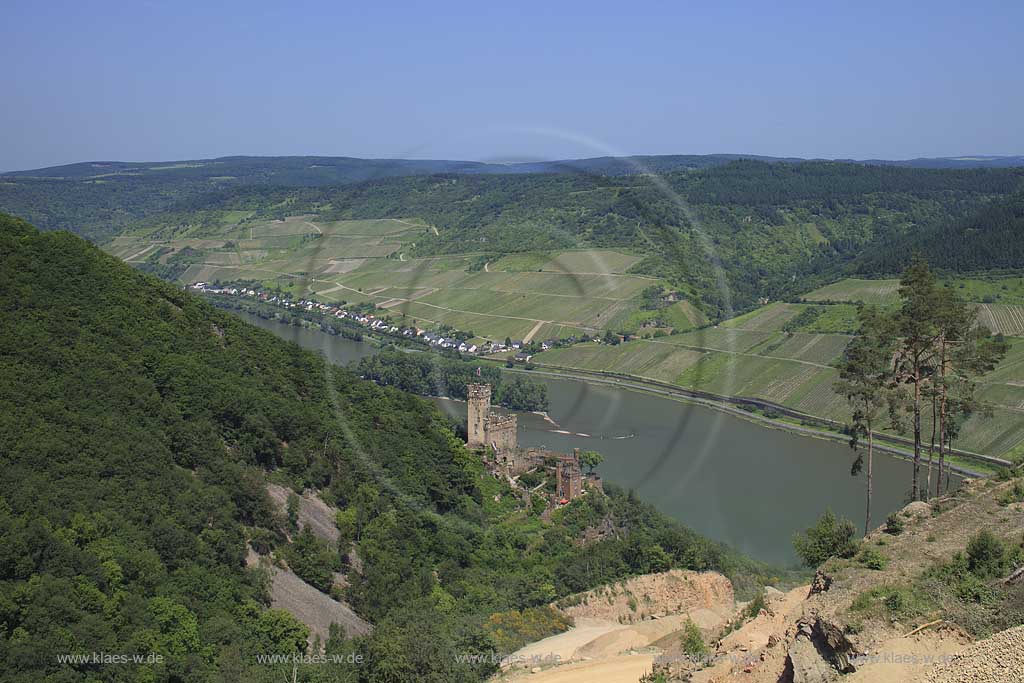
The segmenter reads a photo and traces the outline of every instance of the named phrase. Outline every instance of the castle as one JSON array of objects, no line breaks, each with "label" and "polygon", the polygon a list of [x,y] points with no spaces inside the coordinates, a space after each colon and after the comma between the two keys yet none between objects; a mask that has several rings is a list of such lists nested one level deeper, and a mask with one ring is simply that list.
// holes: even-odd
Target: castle
[{"label": "castle", "polygon": [[474,449],[489,448],[497,454],[517,450],[517,418],[515,414],[503,415],[490,412],[491,387],[487,384],[468,384],[467,433],[467,446]]},{"label": "castle", "polygon": [[[510,479],[533,469],[542,468],[553,471],[555,482],[555,502],[560,503],[568,502],[584,493],[584,478],[581,467],[578,448],[569,454],[532,447],[519,448],[517,438],[517,416],[494,413],[490,411],[491,387],[486,384],[468,384],[467,447],[485,451],[485,456],[493,471]],[[585,478],[588,485],[601,489],[601,478],[591,474]]]}]

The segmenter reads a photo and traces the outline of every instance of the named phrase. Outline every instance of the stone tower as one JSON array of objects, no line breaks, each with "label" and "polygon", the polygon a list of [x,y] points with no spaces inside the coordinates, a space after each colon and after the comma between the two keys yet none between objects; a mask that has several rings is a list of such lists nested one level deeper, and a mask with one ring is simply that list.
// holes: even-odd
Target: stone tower
[{"label": "stone tower", "polygon": [[487,433],[487,423],[490,407],[491,386],[487,384],[468,384],[467,431],[467,447],[472,448],[482,448],[486,445]]},{"label": "stone tower", "polygon": [[556,464],[556,497],[560,500],[571,501],[582,494],[582,473],[579,458],[579,448],[573,450],[573,455],[561,455]]}]

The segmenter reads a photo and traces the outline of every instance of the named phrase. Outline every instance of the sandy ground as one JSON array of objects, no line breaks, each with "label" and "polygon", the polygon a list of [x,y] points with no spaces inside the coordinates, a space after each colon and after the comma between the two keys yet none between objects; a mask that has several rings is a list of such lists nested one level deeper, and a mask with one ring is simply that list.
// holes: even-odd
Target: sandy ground
[{"label": "sandy ground", "polygon": [[635,655],[622,655],[597,661],[583,661],[544,670],[538,673],[522,672],[501,680],[510,682],[517,681],[529,681],[529,683],[634,683],[651,670],[654,659],[654,654],[637,654]]},{"label": "sandy ground", "polygon": [[557,657],[560,661],[567,662],[572,659],[578,649],[607,634],[622,630],[624,626],[614,622],[598,619],[578,618],[576,622],[576,626],[564,632],[527,645],[515,653],[515,657],[532,658],[548,658],[553,659]]},{"label": "sandy ground", "polygon": [[[876,659],[869,659],[858,665],[857,671],[843,678],[844,683],[903,683],[919,680],[924,666],[921,662],[930,662],[939,663],[949,656],[963,651],[970,642],[969,638],[959,638],[947,632],[926,631],[914,636],[894,638],[884,642],[870,655]],[[908,663],[915,660],[919,663]]]}]

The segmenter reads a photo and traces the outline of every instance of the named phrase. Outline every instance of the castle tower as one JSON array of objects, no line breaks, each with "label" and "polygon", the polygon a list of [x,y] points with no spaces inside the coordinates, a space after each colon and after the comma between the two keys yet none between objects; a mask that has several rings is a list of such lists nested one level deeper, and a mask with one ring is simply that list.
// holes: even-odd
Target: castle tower
[{"label": "castle tower", "polygon": [[491,387],[487,384],[468,384],[467,431],[467,446],[471,448],[483,448],[487,443],[487,421],[490,410]]},{"label": "castle tower", "polygon": [[556,497],[560,500],[573,500],[582,494],[582,472],[579,460],[579,450],[577,447],[571,455],[561,455],[556,464]]}]

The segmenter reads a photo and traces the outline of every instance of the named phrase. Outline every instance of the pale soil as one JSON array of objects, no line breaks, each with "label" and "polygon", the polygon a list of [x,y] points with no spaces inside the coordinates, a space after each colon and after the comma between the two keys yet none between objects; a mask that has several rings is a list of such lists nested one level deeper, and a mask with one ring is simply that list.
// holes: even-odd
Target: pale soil
[{"label": "pale soil", "polygon": [[[661,642],[673,642],[689,618],[707,633],[715,633],[721,630],[732,614],[735,607],[731,584],[722,575],[675,570],[664,573],[637,577],[583,594],[589,602],[562,609],[574,618],[574,628],[526,646],[515,653],[512,659],[516,662],[500,679],[537,681],[541,683],[573,682],[635,681],[650,670],[655,656],[663,650],[654,644]],[[657,614],[657,618],[640,618],[640,605],[651,615]],[[635,611],[628,604],[630,597],[638,603]],[[528,674],[540,663],[543,671]]]},{"label": "pale soil", "polygon": [[[676,569],[666,572],[635,577],[574,596],[560,602],[562,611],[574,618],[585,617],[604,619],[618,623],[626,622],[633,623],[670,614],[681,614],[702,608],[720,612],[731,613],[734,605],[734,596],[732,586],[728,579],[714,572],[696,572]],[[579,604],[566,604],[578,600]]]},{"label": "pale soil", "polygon": [[963,680],[973,683],[1020,683],[1024,678],[1024,625],[996,634],[991,638],[980,641],[964,649],[960,655],[949,662],[936,665],[922,677],[923,683],[958,683]]},{"label": "pale soil", "polygon": [[576,620],[576,625],[569,630],[527,645],[515,653],[516,657],[535,658],[556,658],[560,661],[567,662],[572,659],[577,651],[598,638],[625,628],[623,625],[608,620],[589,618],[581,618]]},{"label": "pale soil", "polygon": [[260,567],[267,571],[271,578],[271,607],[289,612],[310,629],[308,641],[312,645],[315,639],[319,637],[321,645],[327,641],[331,624],[336,623],[342,626],[347,636],[351,637],[369,633],[373,628],[371,624],[360,617],[345,603],[337,601],[306,583],[291,571],[280,567],[273,566],[268,559],[260,556],[249,547],[245,563],[251,568]]},{"label": "pale soil", "polygon": [[[786,654],[783,642],[794,630],[793,624],[802,616],[804,602],[808,594],[809,586],[800,586],[788,592],[767,597],[766,602],[769,611],[763,611],[740,628],[726,635],[714,651],[715,659],[714,663],[693,673],[693,683],[717,683],[734,680],[755,683],[776,683],[784,667]],[[769,647],[769,639],[773,634],[780,642],[773,647]],[[669,655],[680,655],[679,649],[675,648]]]},{"label": "pale soil", "polygon": [[654,654],[637,654],[633,655],[621,655],[597,661],[583,661],[543,670],[539,673],[519,672],[501,680],[511,683],[520,681],[532,683],[635,683],[643,675],[650,672],[654,659]]},{"label": "pale soil", "polygon": [[[876,659],[866,661],[858,666],[857,671],[843,678],[843,682],[856,683],[907,683],[919,676],[926,662],[939,662],[944,658],[962,651],[972,639],[950,631],[925,631],[910,637],[897,637],[881,643],[877,648]],[[888,661],[883,657],[890,657]]]},{"label": "pale soil", "polygon": [[[310,491],[305,491],[300,498],[298,521],[300,528],[308,527],[313,534],[319,538],[333,544],[337,543],[340,535],[336,525],[336,516],[337,510],[323,502],[316,494]],[[267,484],[267,491],[281,514],[286,514],[287,499],[291,490],[275,484]]]}]

